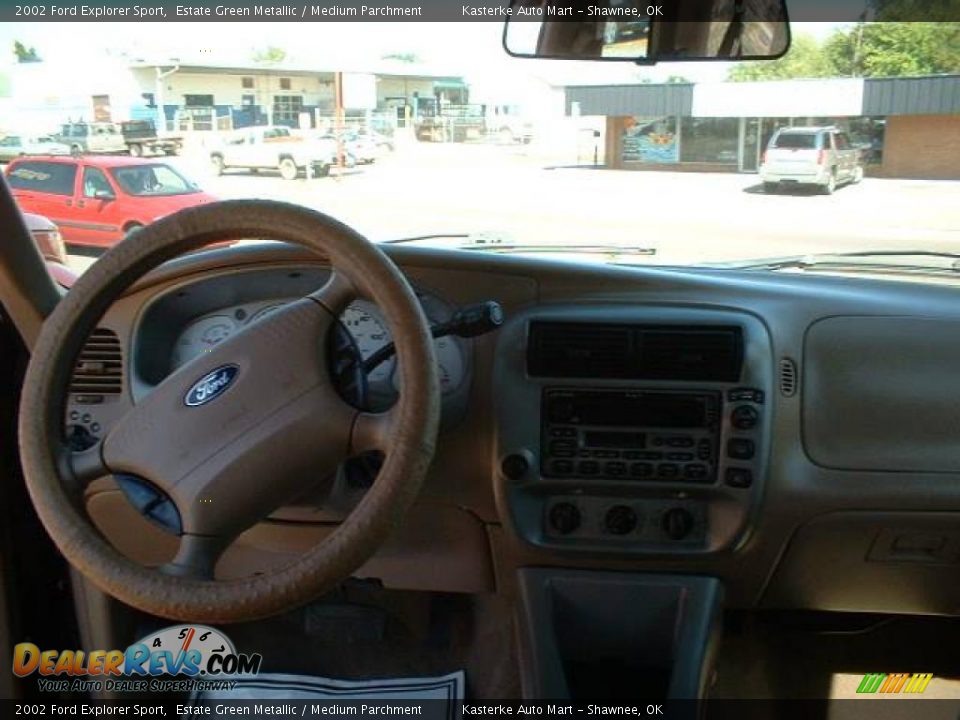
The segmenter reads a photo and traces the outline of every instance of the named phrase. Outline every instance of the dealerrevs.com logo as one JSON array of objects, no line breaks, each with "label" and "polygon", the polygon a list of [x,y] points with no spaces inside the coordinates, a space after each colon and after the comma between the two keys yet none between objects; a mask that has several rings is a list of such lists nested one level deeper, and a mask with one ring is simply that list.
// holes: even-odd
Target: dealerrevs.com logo
[{"label": "dealerrevs.com logo", "polygon": [[156,691],[178,691],[208,689],[232,689],[236,681],[227,678],[240,675],[252,675],[260,672],[261,654],[238,653],[230,639],[215,628],[199,625],[169,626],[147,636],[123,650],[42,650],[32,643],[20,643],[13,648],[13,673],[21,678],[37,674],[40,690],[63,692],[67,690]]}]

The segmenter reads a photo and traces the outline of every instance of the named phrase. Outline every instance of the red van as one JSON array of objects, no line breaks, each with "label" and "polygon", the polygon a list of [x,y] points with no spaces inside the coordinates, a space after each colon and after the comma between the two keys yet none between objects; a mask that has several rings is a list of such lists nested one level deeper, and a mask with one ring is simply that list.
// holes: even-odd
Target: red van
[{"label": "red van", "polygon": [[6,169],[7,180],[22,211],[43,215],[58,225],[65,241],[69,245],[105,247],[111,246],[135,229],[183,208],[215,201],[214,197],[204,192],[172,166],[163,162],[119,156],[92,156],[78,157],[33,156],[14,160]]}]

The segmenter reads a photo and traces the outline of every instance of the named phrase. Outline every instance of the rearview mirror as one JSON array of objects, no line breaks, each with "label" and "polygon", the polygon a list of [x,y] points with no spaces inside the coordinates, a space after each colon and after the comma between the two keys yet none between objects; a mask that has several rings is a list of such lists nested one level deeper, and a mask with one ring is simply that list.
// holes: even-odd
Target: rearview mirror
[{"label": "rearview mirror", "polygon": [[519,57],[582,60],[623,60],[646,64],[662,61],[733,60],[776,59],[786,52],[791,41],[784,0],[675,0],[658,4],[658,0],[511,0],[510,13],[504,31],[504,46],[508,54]]}]

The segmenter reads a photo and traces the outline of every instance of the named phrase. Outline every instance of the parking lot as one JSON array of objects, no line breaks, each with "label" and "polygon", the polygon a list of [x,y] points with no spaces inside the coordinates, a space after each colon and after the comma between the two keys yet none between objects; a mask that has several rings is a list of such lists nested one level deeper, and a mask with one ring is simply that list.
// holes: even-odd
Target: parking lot
[{"label": "parking lot", "polygon": [[[201,150],[172,160],[188,175],[219,198],[275,198],[309,206],[336,216],[376,240],[437,233],[482,233],[501,237],[504,242],[555,247],[573,244],[652,249],[655,254],[638,262],[687,263],[740,260],[798,254],[882,249],[960,251],[960,182],[866,178],[860,185],[841,187],[832,197],[803,191],[764,195],[754,174],[610,171],[572,165],[550,165],[534,146],[427,144],[412,142],[372,165],[348,170],[342,176],[286,181],[273,174],[236,172],[214,177]],[[78,269],[91,263],[90,257],[75,257]]]}]

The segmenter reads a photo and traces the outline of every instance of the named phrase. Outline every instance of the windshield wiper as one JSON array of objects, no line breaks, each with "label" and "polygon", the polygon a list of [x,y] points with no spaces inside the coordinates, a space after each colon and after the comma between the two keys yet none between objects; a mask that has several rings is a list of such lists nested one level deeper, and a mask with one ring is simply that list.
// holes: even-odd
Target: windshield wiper
[{"label": "windshield wiper", "polygon": [[490,252],[500,254],[556,254],[603,255],[611,262],[617,262],[619,258],[648,257],[656,255],[656,248],[591,244],[529,244],[504,241],[500,235],[479,233],[438,233],[385,240],[380,244],[402,244],[435,239],[458,239],[467,241],[454,246],[458,250]]},{"label": "windshield wiper", "polygon": [[[751,270],[804,270],[821,268],[828,269],[843,269],[879,272],[950,274],[960,273],[960,254],[956,253],[924,250],[876,250],[839,253],[825,253],[791,256],[742,262],[719,263],[714,266]],[[905,263],[901,261],[905,258],[922,258],[940,260],[945,262],[925,262]]]}]

